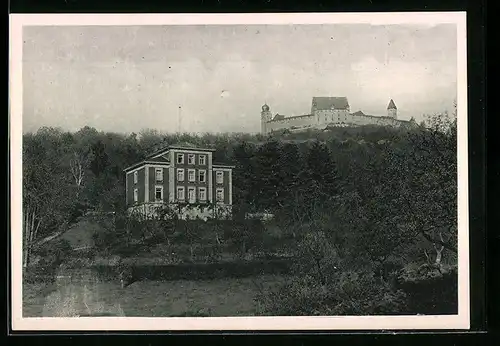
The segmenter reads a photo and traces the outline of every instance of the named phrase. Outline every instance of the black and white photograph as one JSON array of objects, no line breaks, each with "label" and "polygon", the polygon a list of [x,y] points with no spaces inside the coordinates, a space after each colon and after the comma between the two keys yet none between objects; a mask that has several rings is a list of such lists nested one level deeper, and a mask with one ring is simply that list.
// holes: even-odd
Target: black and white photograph
[{"label": "black and white photograph", "polygon": [[429,13],[138,15],[11,15],[10,61],[11,251],[13,329],[25,330],[198,330],[467,329],[469,322],[466,30],[464,12]]}]

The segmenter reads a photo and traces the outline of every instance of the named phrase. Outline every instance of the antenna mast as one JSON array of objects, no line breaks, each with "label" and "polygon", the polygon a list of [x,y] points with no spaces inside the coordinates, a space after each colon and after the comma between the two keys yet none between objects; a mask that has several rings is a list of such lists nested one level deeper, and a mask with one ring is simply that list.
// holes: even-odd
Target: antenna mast
[{"label": "antenna mast", "polygon": [[182,109],[180,105],[178,108],[178,131],[179,135],[181,133],[182,123]]}]

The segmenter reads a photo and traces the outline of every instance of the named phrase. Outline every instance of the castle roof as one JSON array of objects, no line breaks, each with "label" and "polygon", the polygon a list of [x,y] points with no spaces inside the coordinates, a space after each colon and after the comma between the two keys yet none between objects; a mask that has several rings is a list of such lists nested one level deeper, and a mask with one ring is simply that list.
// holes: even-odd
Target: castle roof
[{"label": "castle roof", "polygon": [[391,99],[388,105],[387,109],[397,109],[397,108],[393,100]]},{"label": "castle roof", "polygon": [[358,111],[354,113],[351,114],[354,116],[363,116],[365,115],[362,111]]},{"label": "castle roof", "polygon": [[317,110],[328,110],[333,108],[334,109],[345,109],[349,108],[349,104],[347,98],[345,97],[313,97],[312,102],[313,107]]}]

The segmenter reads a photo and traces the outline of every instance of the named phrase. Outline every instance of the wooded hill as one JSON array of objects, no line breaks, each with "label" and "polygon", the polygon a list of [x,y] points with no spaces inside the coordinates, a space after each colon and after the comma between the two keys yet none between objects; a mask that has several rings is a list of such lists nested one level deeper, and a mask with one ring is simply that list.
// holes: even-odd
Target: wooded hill
[{"label": "wooded hill", "polygon": [[389,262],[400,268],[407,266],[418,268],[425,264],[442,272],[443,264],[456,266],[457,242],[457,164],[456,119],[448,114],[430,116],[424,126],[411,130],[371,126],[291,133],[280,133],[269,136],[242,134],[165,134],[151,129],[126,135],[99,131],[88,126],[74,133],[52,128],[42,128],[36,132],[23,134],[23,194],[25,251],[42,238],[63,232],[87,211],[112,211],[122,215],[125,208],[124,168],[144,158],[148,153],[177,142],[188,142],[197,146],[215,148],[214,160],[234,164],[233,183],[233,200],[235,211],[235,228],[244,213],[265,211],[275,214],[275,222],[284,236],[297,240],[297,256],[305,259],[303,273],[315,273],[318,282],[325,286],[329,275],[338,275],[333,268],[344,268],[343,275],[368,271],[374,276]]}]

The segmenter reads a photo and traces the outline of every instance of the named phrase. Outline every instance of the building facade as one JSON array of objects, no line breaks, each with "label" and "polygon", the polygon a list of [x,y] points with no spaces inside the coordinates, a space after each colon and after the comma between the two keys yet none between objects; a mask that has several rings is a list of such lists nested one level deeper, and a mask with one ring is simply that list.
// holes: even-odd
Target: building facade
[{"label": "building facade", "polygon": [[126,177],[126,201],[128,213],[139,213],[149,217],[158,215],[158,209],[168,207],[177,213],[180,218],[184,219],[188,218],[192,219],[196,218],[207,219],[216,217],[226,219],[232,217],[232,174],[233,166],[225,164],[218,164],[213,162],[213,149],[197,148],[188,143],[169,146],[149,156],[144,160],[129,167],[124,170]]},{"label": "building facade", "polygon": [[347,97],[313,97],[310,114],[286,117],[280,114],[276,114],[272,116],[269,106],[266,104],[262,106],[261,117],[261,133],[266,134],[281,130],[302,131],[309,129],[325,129],[330,126],[341,127],[371,125],[389,126],[393,127],[408,126],[416,126],[416,122],[412,117],[409,121],[397,119],[397,107],[391,98],[387,108],[387,115],[381,116],[367,115],[360,111],[353,113],[350,112],[350,106]]}]

